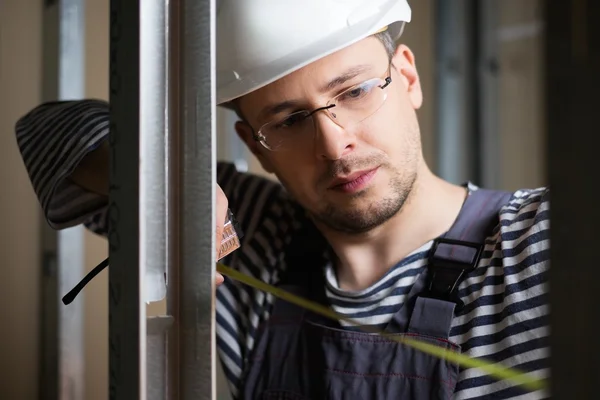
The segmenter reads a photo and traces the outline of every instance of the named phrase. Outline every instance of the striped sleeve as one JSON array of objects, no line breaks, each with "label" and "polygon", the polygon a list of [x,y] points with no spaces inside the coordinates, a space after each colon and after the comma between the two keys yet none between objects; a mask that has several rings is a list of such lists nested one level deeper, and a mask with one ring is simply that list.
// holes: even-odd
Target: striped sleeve
[{"label": "striped sleeve", "polygon": [[53,229],[61,229],[84,223],[93,225],[90,229],[101,234],[105,231],[102,214],[107,205],[107,197],[86,190],[67,179],[86,155],[95,149],[108,137],[109,127],[109,111],[107,102],[99,100],[49,102],[36,107],[18,120],[15,127],[17,142],[32,185],[48,222]]},{"label": "striped sleeve", "polygon": [[[549,376],[549,340],[548,273],[550,262],[550,193],[548,188],[515,191],[510,203],[501,210],[499,229],[494,240],[488,240],[482,258],[484,267],[479,267],[461,285],[459,292],[465,307],[455,317],[449,339],[461,345],[461,351],[468,356],[480,358],[528,373],[533,377],[544,379]],[[461,372],[455,395],[456,399],[512,399],[523,398],[532,399],[549,398],[545,390],[530,392],[507,380],[495,380],[480,369],[468,368]]]},{"label": "striped sleeve", "polygon": [[[94,100],[45,103],[34,109],[18,121],[16,127],[17,141],[34,189],[50,225],[57,230],[83,223],[89,229],[99,234],[107,235],[107,200],[103,196],[88,192],[66,179],[88,153],[94,150],[102,141],[107,139],[109,127],[109,108],[106,102]],[[282,249],[289,242],[290,232],[296,224],[295,218],[298,211],[279,184],[264,178],[239,172],[233,164],[219,162],[217,166],[217,180],[228,198],[229,205],[244,232],[241,248],[228,256],[223,262],[249,275],[272,284],[276,282],[282,267]],[[238,395],[241,371],[244,367],[244,360],[253,347],[259,324],[267,318],[273,300],[270,296],[234,281],[227,279],[217,292],[217,340],[220,357],[234,397]]]},{"label": "striped sleeve", "polygon": [[[284,247],[288,244],[291,237],[291,231],[297,229],[297,210],[280,184],[254,175],[237,172],[234,165],[224,163],[218,171],[218,180],[229,201],[229,205],[239,222],[244,234],[241,248],[231,254],[221,262],[245,274],[270,284],[276,284],[284,266],[282,259]],[[246,358],[253,349],[258,333],[260,323],[267,319],[273,300],[272,296],[233,280],[226,278],[225,283],[218,288],[216,299],[217,320],[216,327],[218,349],[224,372],[229,382],[233,397],[238,398]]]}]

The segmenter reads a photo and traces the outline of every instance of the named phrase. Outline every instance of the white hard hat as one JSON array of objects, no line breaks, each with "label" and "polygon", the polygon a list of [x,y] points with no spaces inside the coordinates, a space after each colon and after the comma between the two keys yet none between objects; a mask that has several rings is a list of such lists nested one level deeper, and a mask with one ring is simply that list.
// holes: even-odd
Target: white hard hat
[{"label": "white hard hat", "polygon": [[405,22],[410,22],[411,10],[406,0],[218,0],[217,8],[217,104],[223,104],[256,90],[306,65],[354,43],[387,27],[394,41],[401,35]]}]

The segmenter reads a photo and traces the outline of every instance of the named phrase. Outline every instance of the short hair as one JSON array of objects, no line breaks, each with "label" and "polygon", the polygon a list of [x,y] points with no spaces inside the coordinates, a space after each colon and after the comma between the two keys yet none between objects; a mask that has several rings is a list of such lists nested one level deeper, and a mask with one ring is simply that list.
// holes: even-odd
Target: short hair
[{"label": "short hair", "polygon": [[[383,45],[390,61],[393,57],[397,47],[397,45],[387,29],[386,30],[373,34],[372,36],[378,39]],[[238,98],[237,98],[230,101],[228,105],[236,114],[241,121],[248,122],[243,115],[239,106]]]},{"label": "short hair", "polygon": [[379,32],[373,35],[376,38],[382,43],[388,55],[390,62],[393,57],[397,48],[397,44],[392,37],[388,30],[384,30],[386,31]]}]

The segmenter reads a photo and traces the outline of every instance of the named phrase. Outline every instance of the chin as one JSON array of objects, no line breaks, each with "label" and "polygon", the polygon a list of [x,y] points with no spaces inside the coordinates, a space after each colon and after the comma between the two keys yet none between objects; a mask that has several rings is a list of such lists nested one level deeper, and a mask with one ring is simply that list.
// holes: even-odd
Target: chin
[{"label": "chin", "polygon": [[356,196],[343,202],[338,201],[329,203],[327,206],[321,208],[320,212],[312,213],[315,219],[330,229],[341,232],[353,234],[358,234],[365,233],[378,227],[384,224],[396,215],[401,209],[404,203],[405,197],[403,196],[393,195],[385,197],[369,195],[366,193],[359,197]]},{"label": "chin", "polygon": [[334,205],[345,208],[348,207],[359,210],[372,207],[378,203],[397,196],[394,192],[389,183],[372,182],[372,184],[365,188],[352,192],[346,192],[329,190],[322,198]]}]

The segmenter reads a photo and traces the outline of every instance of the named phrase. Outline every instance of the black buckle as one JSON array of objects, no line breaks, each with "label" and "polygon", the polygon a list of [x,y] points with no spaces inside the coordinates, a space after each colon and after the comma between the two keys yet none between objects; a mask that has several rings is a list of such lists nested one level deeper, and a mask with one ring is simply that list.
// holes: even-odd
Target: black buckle
[{"label": "black buckle", "polygon": [[[483,251],[484,245],[482,244],[457,240],[442,238],[438,238],[433,243],[428,260],[428,267],[429,275],[426,287],[424,292],[420,296],[454,302],[457,306],[457,311],[461,309],[463,305],[462,301],[457,297],[457,289],[461,281],[465,275],[473,271],[477,266]],[[446,244],[472,248],[476,251],[471,261],[467,263],[446,258],[436,257],[436,251],[440,244]]]}]

